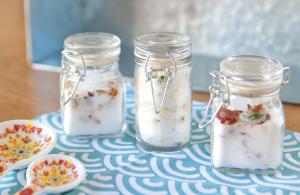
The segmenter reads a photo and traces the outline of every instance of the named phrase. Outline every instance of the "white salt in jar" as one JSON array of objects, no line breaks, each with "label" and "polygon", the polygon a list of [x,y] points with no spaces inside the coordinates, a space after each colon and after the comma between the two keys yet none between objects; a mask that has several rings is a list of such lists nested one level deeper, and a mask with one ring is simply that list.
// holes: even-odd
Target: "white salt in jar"
[{"label": "white salt in jar", "polygon": [[[279,91],[282,85],[288,82],[289,68],[285,67],[279,62],[265,57],[246,55],[227,58],[220,63],[220,72],[215,71],[211,73],[214,78],[210,89],[211,93],[211,102],[214,109],[215,116],[212,120],[211,151],[211,160],[213,167],[221,170],[250,171],[265,173],[271,173],[279,167],[282,161],[282,153],[285,124],[285,118],[281,101],[280,102]],[[201,122],[200,126],[205,126]],[[205,122],[205,116],[202,121]]]},{"label": "white salt in jar", "polygon": [[136,138],[143,147],[150,150],[165,151],[170,151],[182,148],[189,143],[191,134],[191,84],[190,80],[191,66],[191,42],[190,38],[183,34],[177,33],[170,33],[165,32],[161,33],[152,33],[143,35],[135,39],[135,53],[136,59],[135,76],[136,92],[135,96],[136,124],[137,129],[136,134]]},{"label": "white salt in jar", "polygon": [[101,135],[105,137],[110,137],[120,135],[125,126],[124,119],[124,88],[121,75],[119,71],[120,39],[114,35],[106,33],[79,33],[66,38],[64,42],[64,49],[62,55],[61,92],[61,105],[64,131],[68,135]]}]

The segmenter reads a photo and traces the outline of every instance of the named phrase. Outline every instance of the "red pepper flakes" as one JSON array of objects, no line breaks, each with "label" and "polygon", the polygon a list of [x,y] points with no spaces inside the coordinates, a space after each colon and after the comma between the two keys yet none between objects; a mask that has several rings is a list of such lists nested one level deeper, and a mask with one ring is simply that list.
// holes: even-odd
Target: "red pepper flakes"
[{"label": "red pepper flakes", "polygon": [[114,97],[118,95],[118,90],[115,88],[111,88],[108,92],[107,94],[110,96]]},{"label": "red pepper flakes", "polygon": [[266,120],[270,120],[271,118],[270,114],[266,114]]},{"label": "red pepper flakes", "polygon": [[234,124],[238,122],[240,113],[242,113],[242,111],[231,110],[224,107],[222,107],[218,112],[216,117],[219,119],[222,124],[230,124],[230,125]]},{"label": "red pepper flakes", "polygon": [[93,97],[94,95],[94,93],[92,92],[87,92],[89,97]]},{"label": "red pepper flakes", "polygon": [[[258,113],[262,111],[263,109],[263,105],[261,104],[259,104],[255,106],[251,108],[251,107],[250,105],[251,111],[251,112],[256,113]],[[249,105],[248,106],[249,108]]]}]

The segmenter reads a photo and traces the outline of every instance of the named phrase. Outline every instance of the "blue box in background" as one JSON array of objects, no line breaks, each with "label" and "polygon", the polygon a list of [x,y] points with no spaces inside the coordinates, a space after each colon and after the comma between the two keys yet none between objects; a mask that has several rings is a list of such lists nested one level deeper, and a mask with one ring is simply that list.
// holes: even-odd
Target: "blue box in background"
[{"label": "blue box in background", "polygon": [[122,63],[121,70],[126,75],[130,75],[129,65],[133,66],[134,63],[131,43],[132,39],[132,35],[130,33],[133,25],[130,19],[134,17],[129,15],[132,15],[130,0],[119,0],[115,1],[95,0],[84,1],[80,0],[47,0],[43,1],[37,0],[27,0],[28,40],[30,59],[34,67],[45,69],[59,70],[61,57],[60,53],[63,48],[63,42],[66,37],[73,34],[81,32],[88,32],[99,31],[111,33],[118,35],[122,40],[122,52],[121,57]]},{"label": "blue box in background", "polygon": [[193,45],[193,84],[195,90],[207,91],[210,80],[208,72],[218,68],[220,61],[227,56],[246,54],[261,55],[279,60],[284,64],[292,68],[291,82],[282,91],[282,99],[289,102],[300,103],[300,10],[300,2],[296,0],[279,1],[275,0],[264,1],[254,0],[236,1],[232,0],[218,1],[193,0],[187,1],[175,0],[59,0],[26,0],[27,40],[28,58],[34,68],[60,71],[60,55],[63,45],[63,40],[69,35],[81,32],[90,32],[97,31],[106,32],[118,35],[122,41],[122,49],[120,65],[121,72],[128,77],[132,77],[134,68],[133,41],[137,35],[155,31],[175,31],[185,33],[192,37]]}]

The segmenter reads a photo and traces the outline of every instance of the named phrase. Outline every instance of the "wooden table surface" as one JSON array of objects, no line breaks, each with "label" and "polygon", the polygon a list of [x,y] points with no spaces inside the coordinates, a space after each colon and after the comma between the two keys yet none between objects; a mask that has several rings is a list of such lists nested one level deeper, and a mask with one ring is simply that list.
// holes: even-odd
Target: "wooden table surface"
[{"label": "wooden table surface", "polygon": [[[59,108],[59,74],[52,72],[33,70],[27,61],[26,57],[25,34],[23,0],[0,0],[0,22],[1,26],[0,33],[0,41],[1,45],[0,58],[0,121],[15,119],[29,119],[41,114],[53,111],[57,111]],[[288,129],[300,132],[300,105],[289,104],[285,103],[284,106],[286,114],[286,125]],[[197,100],[207,101],[209,97],[207,93],[195,93],[193,97]]]}]

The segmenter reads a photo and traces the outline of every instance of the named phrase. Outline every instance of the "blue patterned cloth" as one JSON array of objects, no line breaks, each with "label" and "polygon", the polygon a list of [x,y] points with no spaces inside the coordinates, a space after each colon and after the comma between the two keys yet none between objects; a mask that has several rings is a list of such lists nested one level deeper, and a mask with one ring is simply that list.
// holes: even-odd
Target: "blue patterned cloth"
[{"label": "blue patterned cloth", "polygon": [[[58,137],[57,144],[52,152],[70,155],[74,156],[82,162],[86,168],[87,172],[87,177],[85,181],[75,189],[66,193],[67,195],[100,194],[187,194],[259,194],[263,193],[268,194],[300,194],[300,134],[286,131],[284,149],[284,161],[279,171],[273,175],[237,174],[224,174],[212,169],[210,165],[210,158],[209,147],[210,143],[209,134],[205,131],[198,129],[197,123],[200,119],[206,104],[201,102],[193,102],[193,124],[192,143],[186,148],[177,152],[165,153],[148,152],[142,149],[137,143],[134,137],[134,97],[132,87],[128,88],[126,104],[128,130],[123,137],[114,139],[106,139],[88,136],[83,136],[75,138],[67,137],[63,132],[61,121],[61,116],[59,112],[54,112],[43,115],[35,119],[56,129]],[[11,172],[4,177],[0,183],[0,195],[12,194],[19,190],[26,184],[25,174],[25,170]]]}]

